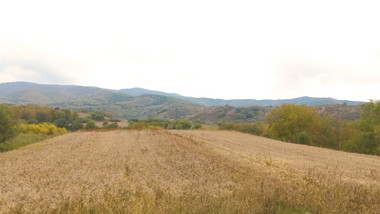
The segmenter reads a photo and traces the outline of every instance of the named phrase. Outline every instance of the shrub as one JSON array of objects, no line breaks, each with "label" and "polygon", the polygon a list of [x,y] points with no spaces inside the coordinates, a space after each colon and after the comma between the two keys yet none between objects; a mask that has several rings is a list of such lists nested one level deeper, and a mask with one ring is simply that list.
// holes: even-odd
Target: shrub
[{"label": "shrub", "polygon": [[67,130],[64,128],[57,128],[55,125],[51,124],[43,123],[41,124],[21,124],[17,127],[19,132],[23,134],[46,134],[50,135],[59,134],[63,134],[67,133]]},{"label": "shrub", "polygon": [[71,131],[76,131],[82,129],[83,129],[83,125],[82,125],[81,121],[75,120],[77,121],[73,121],[70,126],[69,129]]},{"label": "shrub", "polygon": [[91,119],[95,120],[96,121],[104,121],[105,114],[102,112],[98,111],[98,112],[91,113]]},{"label": "shrub", "polygon": [[114,129],[119,127],[119,125],[115,122],[110,124],[106,121],[104,121],[102,127],[106,129]]},{"label": "shrub", "polygon": [[113,129],[117,128],[120,126],[118,124],[114,122],[114,123],[109,124],[106,128]]},{"label": "shrub", "polygon": [[61,128],[65,128],[68,129],[70,124],[70,121],[69,121],[65,119],[58,119],[54,121],[54,123],[57,127]]},{"label": "shrub", "polygon": [[202,121],[198,119],[199,120],[195,120],[194,123],[194,125],[193,125],[192,129],[198,129],[202,127]]},{"label": "shrub", "polygon": [[96,125],[94,120],[89,120],[86,124],[86,129],[94,129],[98,128]]},{"label": "shrub", "polygon": [[175,126],[175,129],[190,129],[192,126],[192,122],[189,120],[178,120]]},{"label": "shrub", "polygon": [[303,144],[309,145],[311,142],[309,134],[305,131],[298,133],[297,136],[298,143]]},{"label": "shrub", "polygon": [[104,121],[102,125],[103,128],[105,128],[110,124],[106,121]]}]

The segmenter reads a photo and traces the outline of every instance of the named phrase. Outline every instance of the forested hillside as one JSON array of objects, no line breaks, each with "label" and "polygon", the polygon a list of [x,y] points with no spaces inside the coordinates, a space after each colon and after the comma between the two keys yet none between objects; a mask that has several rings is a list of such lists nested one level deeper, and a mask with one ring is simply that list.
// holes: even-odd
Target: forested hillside
[{"label": "forested hillside", "polygon": [[[78,111],[86,110],[90,112],[101,111],[112,113],[116,118],[125,119],[147,119],[151,118],[168,119],[191,119],[189,120],[201,119],[206,123],[215,124],[218,122],[254,122],[265,121],[266,114],[277,105],[284,103],[319,105],[325,103],[335,104],[331,105],[317,106],[317,110],[320,114],[327,113],[331,114],[333,117],[338,116],[346,120],[351,121],[359,118],[360,110],[361,106],[349,105],[357,102],[345,101],[339,101],[329,98],[314,98],[306,97],[288,100],[267,100],[264,102],[250,102],[253,100],[227,100],[203,98],[191,98],[172,93],[168,93],[137,88],[133,89],[125,89],[120,91],[104,89],[93,87],[76,86],[54,85],[46,85],[22,82],[16,82],[14,83],[6,83],[0,84],[0,102],[12,104],[44,104],[53,107],[57,107],[66,108]],[[335,103],[342,103],[337,106]],[[256,106],[246,106],[254,104]]]},{"label": "forested hillside", "polygon": [[291,99],[283,99],[273,100],[267,99],[263,100],[247,99],[234,99],[230,100],[220,99],[204,98],[206,97],[200,98],[190,97],[184,96],[174,93],[167,93],[159,91],[156,91],[139,88],[132,88],[130,89],[123,89],[119,90],[120,92],[136,96],[144,95],[149,94],[167,96],[183,99],[189,101],[203,105],[208,106],[222,106],[226,105],[238,107],[259,106],[269,107],[270,106],[276,106],[284,104],[305,104],[309,106],[316,106],[334,104],[341,104],[345,103],[349,105],[356,105],[360,103],[356,101],[342,100],[338,100],[331,98],[321,98],[307,97],[307,96]]}]

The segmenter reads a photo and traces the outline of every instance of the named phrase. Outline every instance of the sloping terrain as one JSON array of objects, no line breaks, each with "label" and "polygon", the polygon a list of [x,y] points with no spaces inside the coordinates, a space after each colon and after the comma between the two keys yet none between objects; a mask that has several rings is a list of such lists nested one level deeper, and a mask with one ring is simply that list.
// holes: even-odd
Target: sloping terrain
[{"label": "sloping terrain", "polygon": [[313,147],[291,144],[240,133],[221,131],[111,131],[109,132],[88,132],[68,134],[25,147],[19,150],[0,154],[0,213],[135,213],[276,213],[280,212],[317,213],[380,213],[380,157],[346,153]]}]

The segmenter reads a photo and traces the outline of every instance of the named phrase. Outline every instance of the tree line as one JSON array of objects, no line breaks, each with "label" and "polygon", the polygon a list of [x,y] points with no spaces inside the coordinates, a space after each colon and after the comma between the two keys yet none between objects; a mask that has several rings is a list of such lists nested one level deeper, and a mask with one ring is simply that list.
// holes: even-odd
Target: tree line
[{"label": "tree line", "polygon": [[161,129],[180,129],[184,130],[189,129],[198,129],[202,127],[202,121],[198,119],[198,120],[193,121],[193,122],[189,120],[174,120],[154,119],[139,120],[137,119],[130,119],[132,120],[128,120],[129,124],[128,128],[131,129],[139,130],[146,129],[154,130]]},{"label": "tree line", "polygon": [[[117,122],[121,121],[116,119],[112,114],[100,111],[82,113],[85,111],[81,111],[82,117],[79,112],[63,109],[37,105],[27,105],[9,106],[4,104],[0,104],[0,143],[1,143],[19,134],[58,134],[67,133],[67,131],[76,131],[82,129],[87,129],[91,130],[100,128],[96,124],[96,122],[103,122],[101,128],[105,129],[113,129],[118,128]],[[129,122],[129,129],[197,129],[201,128],[202,124],[201,120],[189,121],[191,120],[174,120],[152,119],[143,120],[131,119]]]},{"label": "tree line", "polygon": [[234,130],[272,138],[286,142],[293,143],[303,144],[340,150],[367,154],[380,155],[380,102],[371,101],[362,105],[363,110],[359,119],[355,121],[351,122],[346,121],[339,117],[332,117],[328,114],[318,115],[314,107],[309,107],[305,105],[286,104],[274,108],[266,117],[266,123],[219,123],[220,129],[230,130]]},{"label": "tree line", "polygon": [[[114,119],[112,114],[99,111],[88,113],[86,117],[80,117],[78,112],[67,109],[55,108],[37,105],[25,105],[9,106],[4,104],[0,104],[0,143],[5,141],[19,134],[33,133],[34,134],[58,134],[67,133],[67,130],[72,131],[76,131],[82,129],[94,129],[98,128],[95,123],[97,121],[103,121],[102,128],[110,129],[118,127],[117,120]],[[105,120],[107,116],[109,122]]]},{"label": "tree line", "polygon": [[[252,123],[232,123],[230,122],[218,123],[219,127],[226,130],[235,130],[280,140],[284,142],[303,144],[346,151],[368,154],[380,155],[380,102],[371,101],[362,105],[362,113],[358,120],[351,122],[346,121],[339,117],[332,117],[328,114],[318,115],[315,108],[304,105],[286,104],[274,108],[266,117],[266,122]],[[92,129],[99,128],[95,125],[95,121],[103,121],[103,128],[117,128],[118,126],[112,115],[100,111],[88,113],[85,118],[79,116],[79,113],[68,109],[53,108],[49,107],[32,105],[10,106],[4,104],[0,104],[0,143],[16,135],[21,130],[45,130],[49,129],[46,125],[29,127],[17,125],[20,124],[41,124],[45,123],[49,124],[50,129],[49,133],[64,133],[64,130],[56,131],[51,125],[71,131],[75,131],[81,129]],[[155,119],[141,120],[133,119],[129,121],[129,129],[199,129],[202,125],[202,121],[198,120],[193,121],[187,120],[169,120]],[[108,119],[111,123],[105,120],[105,118],[112,118]]]}]

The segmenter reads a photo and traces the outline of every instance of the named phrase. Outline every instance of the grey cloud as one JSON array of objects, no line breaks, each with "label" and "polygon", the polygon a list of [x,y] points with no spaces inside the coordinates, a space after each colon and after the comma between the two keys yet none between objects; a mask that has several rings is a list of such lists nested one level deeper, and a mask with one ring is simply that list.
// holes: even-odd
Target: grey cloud
[{"label": "grey cloud", "polygon": [[378,72],[374,72],[365,67],[359,70],[355,70],[354,68],[347,68],[329,65],[328,64],[310,63],[296,62],[291,63],[287,63],[287,65],[280,65],[277,69],[276,74],[280,79],[288,84],[299,85],[307,84],[309,80],[314,82],[317,81],[324,85],[329,85],[337,83],[346,83],[354,85],[366,84],[375,83],[380,81],[380,75]]},{"label": "grey cloud", "polygon": [[[0,73],[4,72],[7,67],[13,66],[28,70],[33,70],[36,74],[31,81],[34,81],[44,83],[68,83],[69,81],[67,78],[60,74],[60,72],[56,69],[46,64],[39,62],[24,61],[18,60],[6,60],[0,62]],[[24,79],[27,81],[29,80]]]}]

